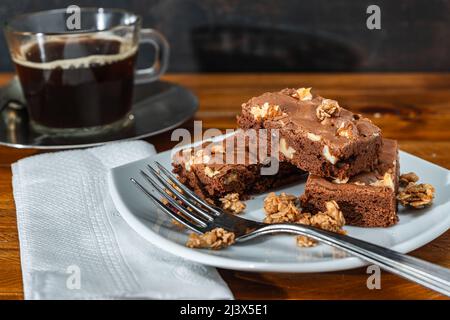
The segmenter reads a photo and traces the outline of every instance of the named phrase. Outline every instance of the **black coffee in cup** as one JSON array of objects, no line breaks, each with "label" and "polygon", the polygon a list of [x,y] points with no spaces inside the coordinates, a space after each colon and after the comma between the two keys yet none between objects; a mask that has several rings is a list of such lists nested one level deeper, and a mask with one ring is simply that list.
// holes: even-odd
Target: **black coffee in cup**
[{"label": "black coffee in cup", "polygon": [[113,123],[121,120],[130,112],[133,90],[134,67],[137,53],[136,47],[131,47],[118,38],[105,38],[88,37],[78,37],[72,40],[60,40],[56,39],[42,44],[32,43],[22,47],[20,59],[14,59],[17,72],[26,97],[31,118],[39,125],[54,128],[75,128],[100,126]]},{"label": "black coffee in cup", "polygon": [[[164,36],[154,29],[141,29],[141,16],[119,9],[97,8],[79,8],[79,27],[68,24],[70,16],[65,8],[20,15],[12,18],[5,25],[5,34],[11,56],[15,66],[26,99],[31,128],[35,131],[52,136],[80,136],[103,134],[122,129],[125,125],[130,124],[133,89],[134,85],[157,80],[166,70],[169,57],[169,46]],[[153,46],[155,54],[151,63],[142,68],[135,68],[138,48],[143,43]]]}]

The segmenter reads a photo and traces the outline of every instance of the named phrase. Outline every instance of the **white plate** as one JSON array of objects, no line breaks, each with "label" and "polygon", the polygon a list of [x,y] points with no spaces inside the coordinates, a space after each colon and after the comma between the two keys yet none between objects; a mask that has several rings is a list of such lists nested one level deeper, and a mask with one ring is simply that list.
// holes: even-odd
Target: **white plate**
[{"label": "white plate", "polygon": [[[167,168],[171,168],[170,152],[163,152],[150,159],[142,160],[112,169],[109,179],[110,192],[117,209],[132,228],[144,238],[159,247],[174,254],[196,262],[221,268],[252,271],[289,272],[320,272],[342,270],[363,266],[366,262],[326,245],[321,245],[311,248],[300,248],[296,246],[295,237],[290,235],[269,236],[245,243],[235,245],[223,250],[190,249],[185,246],[188,233],[175,227],[167,216],[155,207],[153,203],[130,182],[129,178],[132,177],[152,189],[139,173],[139,169],[143,169],[153,160],[157,160]],[[401,208],[399,214],[400,220],[398,224],[389,228],[373,228],[345,227],[349,235],[358,238],[405,253],[413,250],[433,240],[450,228],[450,171],[404,152],[400,152],[401,172],[413,171],[417,173],[423,182],[431,183],[436,189],[436,197],[433,205],[429,208],[421,210],[406,210]],[[262,209],[262,201],[267,194],[262,194],[248,201],[245,218],[261,221],[264,216]],[[304,180],[302,182],[277,190],[299,195],[304,191]]]}]

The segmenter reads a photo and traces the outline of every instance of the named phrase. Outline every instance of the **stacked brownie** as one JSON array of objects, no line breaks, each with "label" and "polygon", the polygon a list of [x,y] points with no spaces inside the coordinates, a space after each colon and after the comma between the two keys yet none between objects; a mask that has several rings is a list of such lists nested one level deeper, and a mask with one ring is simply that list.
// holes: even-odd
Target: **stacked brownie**
[{"label": "stacked brownie", "polygon": [[398,160],[398,149],[396,141],[381,138],[381,130],[368,119],[343,108],[334,100],[312,95],[309,88],[285,89],[279,92],[267,93],[251,99],[242,105],[242,114],[237,118],[241,128],[263,128],[276,131],[280,141],[279,146],[280,159],[291,163],[309,173],[304,195],[300,197],[303,210],[313,213],[325,210],[325,202],[333,200],[337,202],[345,217],[347,224],[368,227],[385,227],[396,223],[397,217],[396,193],[398,186],[399,165]]},{"label": "stacked brownie", "polygon": [[370,171],[375,168],[378,152],[382,144],[381,131],[369,120],[342,108],[334,100],[302,94],[302,90],[285,89],[275,93],[267,93],[251,99],[242,106],[242,115],[238,117],[238,125],[244,129],[254,128],[279,129],[281,160],[287,160],[303,170],[319,176],[332,178],[343,182],[350,177],[363,171]]},{"label": "stacked brownie", "polygon": [[[211,143],[207,143],[201,146],[200,151],[187,150],[178,152],[174,158],[174,170],[178,175],[180,180],[190,186],[199,194],[207,198],[215,199],[228,193],[237,192],[244,198],[251,194],[267,191],[282,184],[299,178],[305,170],[309,174],[304,193],[300,198],[303,210],[314,213],[324,210],[326,201],[336,201],[343,213],[348,224],[367,227],[385,227],[395,224],[398,219],[396,197],[399,172],[397,141],[382,138],[381,130],[368,119],[343,108],[334,100],[312,95],[309,87],[299,89],[284,89],[279,92],[267,93],[251,99],[242,105],[242,113],[238,117],[238,125],[242,130],[238,131],[237,136],[256,130],[265,129],[269,132],[269,137],[266,141],[267,152],[278,157],[280,161],[280,169],[276,175],[261,175],[261,168],[268,164],[264,158],[256,162],[248,161],[238,164],[217,164],[212,162],[209,155],[205,160],[203,153]],[[255,155],[247,148],[232,147],[227,149],[235,155],[243,155],[247,160]],[[228,148],[214,147],[222,153]]]},{"label": "stacked brownie", "polygon": [[[271,164],[269,160],[270,150],[261,154],[261,149],[258,136],[254,137],[249,136],[245,131],[240,130],[222,141],[214,143],[210,141],[204,142],[201,146],[194,148],[180,149],[173,157],[173,172],[177,174],[178,178],[182,183],[191,187],[202,198],[211,200],[216,203],[221,198],[230,193],[238,193],[241,199],[247,199],[250,195],[264,192],[301,178],[305,173],[293,165],[287,162],[280,162],[279,167],[276,174],[264,175],[264,168],[268,169]],[[264,145],[266,145],[266,139],[271,139],[264,137]]]},{"label": "stacked brownie", "polygon": [[398,180],[399,172],[397,143],[395,140],[383,139],[383,144],[379,156],[379,160],[375,170],[358,174],[350,178],[347,183],[338,184],[329,179],[312,174],[309,175],[305,188],[305,192],[301,197],[302,206],[304,210],[313,213],[319,212],[324,210],[326,201],[335,200],[344,214],[347,224],[352,225],[370,227],[386,227],[395,224],[398,220],[396,212],[397,210],[396,193],[398,189]]}]

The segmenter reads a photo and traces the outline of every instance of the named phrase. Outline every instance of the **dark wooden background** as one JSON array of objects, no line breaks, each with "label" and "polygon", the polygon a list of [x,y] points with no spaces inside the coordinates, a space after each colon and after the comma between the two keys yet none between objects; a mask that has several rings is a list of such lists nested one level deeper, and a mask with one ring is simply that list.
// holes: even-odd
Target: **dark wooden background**
[{"label": "dark wooden background", "polygon": [[[0,5],[0,23],[15,14],[53,8],[64,8],[69,5],[115,7],[125,8],[140,14],[144,17],[144,26],[157,28],[166,35],[172,47],[170,72],[185,72],[304,71],[450,71],[450,0],[317,0],[311,1],[289,0],[81,0],[1,0]],[[366,25],[366,7],[372,3],[381,7],[381,30],[367,30]],[[12,70],[4,39],[0,36],[0,71]]]}]

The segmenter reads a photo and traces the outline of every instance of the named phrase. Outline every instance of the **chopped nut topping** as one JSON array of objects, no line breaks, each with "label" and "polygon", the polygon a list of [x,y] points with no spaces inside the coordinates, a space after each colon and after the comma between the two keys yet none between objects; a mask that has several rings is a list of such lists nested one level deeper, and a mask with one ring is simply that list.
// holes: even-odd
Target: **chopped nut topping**
[{"label": "chopped nut topping", "polygon": [[216,250],[221,249],[227,247],[231,245],[235,242],[235,233],[227,231],[222,228],[216,228],[201,235],[194,233],[190,234],[186,246],[190,248],[208,248]]},{"label": "chopped nut topping", "polygon": [[347,177],[342,179],[336,178],[331,181],[336,184],[344,184],[348,182],[349,181],[349,177]]},{"label": "chopped nut topping", "polygon": [[218,199],[221,201],[223,209],[231,212],[235,214],[238,214],[242,212],[246,208],[246,204],[240,201],[239,198],[239,194],[237,193],[230,193],[226,195],[225,196],[225,197]]},{"label": "chopped nut topping", "polygon": [[410,207],[418,209],[425,207],[431,204],[434,198],[434,194],[435,190],[433,186],[429,184],[417,184],[414,182],[410,182],[405,188],[401,189],[397,197],[397,198],[402,205],[406,207]]},{"label": "chopped nut topping", "polygon": [[294,222],[300,224],[310,225],[310,220],[312,216],[311,214],[306,212],[302,212],[298,217],[297,220],[293,221]]},{"label": "chopped nut topping", "polygon": [[219,170],[214,170],[207,166],[204,168],[204,172],[208,177],[212,178],[217,175],[221,173],[220,172]]},{"label": "chopped nut topping", "polygon": [[338,115],[340,108],[338,102],[334,100],[330,99],[323,99],[321,103],[317,108],[316,111],[316,115],[320,122],[321,121],[325,120],[326,118],[330,118],[335,115]]},{"label": "chopped nut topping", "polygon": [[302,101],[305,101],[312,100],[311,87],[307,88],[300,88],[295,91],[292,96]]},{"label": "chopped nut topping", "polygon": [[419,181],[419,177],[413,172],[409,172],[400,176],[399,182],[400,186],[399,191],[397,198],[403,206],[418,209],[431,205],[434,198],[435,188],[430,184],[417,184],[417,181]]},{"label": "chopped nut topping", "polygon": [[311,133],[307,133],[308,140],[309,138],[312,141],[316,141],[316,142],[321,140],[321,136],[319,135],[318,135]]},{"label": "chopped nut topping", "polygon": [[300,247],[313,247],[317,245],[317,241],[313,239],[306,236],[300,235],[302,236],[297,236],[296,241],[297,239],[297,245]]},{"label": "chopped nut topping", "polygon": [[183,157],[185,160],[184,166],[187,171],[191,170],[192,165],[197,164],[201,164],[208,163],[211,159],[209,155],[205,154],[204,155],[204,150],[202,149],[197,150],[193,156],[192,151],[193,151],[190,147],[189,149],[183,150]]},{"label": "chopped nut topping", "polygon": [[230,173],[226,175],[224,179],[224,184],[227,185],[238,180],[239,176],[235,173]]},{"label": "chopped nut topping", "polygon": [[267,102],[260,106],[256,106],[252,107],[250,111],[253,115],[255,119],[260,120],[270,119],[283,115],[283,113],[278,105],[271,105]]},{"label": "chopped nut topping", "polygon": [[411,183],[416,183],[419,179],[419,178],[414,172],[410,172],[405,174],[400,175],[399,181],[400,187],[405,187]]},{"label": "chopped nut topping", "polygon": [[[323,212],[320,212],[314,215],[312,215],[305,213],[303,214],[305,218],[310,218],[308,219],[298,220],[297,223],[301,223],[303,224],[310,225],[326,230],[342,234],[345,234],[345,232],[342,228],[345,224],[345,220],[343,215],[335,201],[330,201],[325,203],[327,211]],[[304,247],[310,246],[314,246],[318,243],[315,240],[305,236],[297,236],[297,245]]]},{"label": "chopped nut topping", "polygon": [[327,211],[318,213],[314,215],[312,215],[310,221],[311,225],[326,230],[339,233],[343,233],[342,227],[344,226],[345,220],[343,215],[339,208],[339,207],[335,201],[329,201],[325,203]]},{"label": "chopped nut topping", "polygon": [[[297,206],[298,200],[295,196],[283,193],[277,196],[276,194],[272,192],[264,199],[264,209],[267,215],[263,222],[270,223],[284,223],[286,222],[310,225],[326,230],[343,234],[346,232],[341,228],[345,225],[345,220],[343,215],[335,201],[330,201],[325,204],[327,210],[324,212],[320,212],[314,215],[306,212],[300,212],[300,210]],[[297,236],[297,245],[304,247],[308,247],[316,245],[316,241],[305,236]]]},{"label": "chopped nut topping", "polygon": [[395,188],[392,176],[392,174],[388,172],[386,172],[383,177],[383,179],[378,180],[370,184],[371,186],[382,187],[387,187],[392,189],[393,191]]},{"label": "chopped nut topping", "polygon": [[288,146],[286,140],[283,138],[281,138],[280,141],[280,149],[281,153],[289,159],[292,159],[296,150],[294,149],[290,146]]},{"label": "chopped nut topping", "polygon": [[348,139],[352,139],[356,137],[355,136],[354,128],[351,122],[347,122],[343,121],[340,125],[336,132],[336,135],[340,136],[345,137]]},{"label": "chopped nut topping", "polygon": [[288,194],[284,193],[284,192],[277,196],[274,192],[270,192],[264,200],[264,209],[268,215],[269,214],[270,214],[278,212],[283,210],[289,203],[297,201],[297,198],[293,195]]},{"label": "chopped nut topping", "polygon": [[339,159],[333,155],[331,154],[330,149],[327,144],[323,148],[323,149],[322,153],[326,160],[333,164],[336,164]]},{"label": "chopped nut topping", "polygon": [[300,211],[298,207],[297,208],[298,201],[297,197],[282,192],[279,196],[272,192],[264,200],[264,209],[266,213],[266,217],[263,222],[270,223],[295,222],[300,218]]}]

